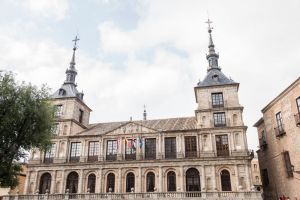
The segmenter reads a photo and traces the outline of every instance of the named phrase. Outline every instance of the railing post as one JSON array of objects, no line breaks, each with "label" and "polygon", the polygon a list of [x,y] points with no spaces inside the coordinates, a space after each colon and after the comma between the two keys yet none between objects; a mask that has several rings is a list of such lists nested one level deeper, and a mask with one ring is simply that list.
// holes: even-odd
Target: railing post
[{"label": "railing post", "polygon": [[65,200],[68,200],[69,198],[69,189],[66,189],[65,196]]}]

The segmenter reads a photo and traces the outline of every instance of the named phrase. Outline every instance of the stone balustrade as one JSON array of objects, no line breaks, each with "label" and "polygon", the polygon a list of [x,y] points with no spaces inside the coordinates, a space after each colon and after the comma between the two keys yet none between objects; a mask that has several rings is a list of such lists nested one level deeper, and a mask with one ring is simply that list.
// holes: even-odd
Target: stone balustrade
[{"label": "stone balustrade", "polygon": [[150,193],[97,193],[75,194],[47,194],[25,195],[16,195],[4,196],[2,200],[68,200],[72,199],[81,200],[91,200],[124,199],[132,199],[137,200],[144,199],[142,200],[155,199],[163,199],[167,200],[178,199],[190,199],[205,200],[203,199],[214,200],[262,200],[261,193],[252,191],[250,192],[172,192]]}]

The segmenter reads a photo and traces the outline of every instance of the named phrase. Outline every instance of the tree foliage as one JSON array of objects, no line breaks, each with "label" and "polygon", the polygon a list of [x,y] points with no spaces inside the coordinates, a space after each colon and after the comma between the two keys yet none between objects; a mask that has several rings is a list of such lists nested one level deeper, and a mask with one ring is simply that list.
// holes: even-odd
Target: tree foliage
[{"label": "tree foliage", "polygon": [[20,172],[21,168],[18,161],[21,159],[26,157],[26,153],[32,148],[46,149],[50,145],[51,131],[54,121],[54,108],[49,100],[49,89],[44,86],[40,89],[32,85],[23,83],[19,84],[11,73],[7,73],[1,74],[0,72],[0,186],[9,187],[15,187],[17,184],[17,176]]}]

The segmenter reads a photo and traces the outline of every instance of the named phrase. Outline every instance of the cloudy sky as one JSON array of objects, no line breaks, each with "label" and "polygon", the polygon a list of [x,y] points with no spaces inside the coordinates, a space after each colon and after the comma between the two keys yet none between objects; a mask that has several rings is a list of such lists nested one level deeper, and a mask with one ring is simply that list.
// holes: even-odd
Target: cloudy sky
[{"label": "cloudy sky", "polygon": [[76,61],[76,67],[78,71],[77,81],[79,90],[85,92],[85,101],[93,110],[90,122],[101,122],[125,120],[142,118],[143,105],[147,104],[148,119],[189,116],[193,116],[196,106],[193,87],[205,76],[208,65],[205,56],[207,52],[208,38],[206,21],[208,11],[214,27],[213,35],[216,48],[220,55],[219,63],[223,71],[227,76],[240,83],[240,101],[244,108],[244,120],[248,127],[248,141],[250,148],[256,149],[258,143],[256,129],[251,126],[261,117],[260,110],[271,100],[299,76],[300,68],[300,1],[296,0],[247,0],[243,1],[237,0],[218,1],[212,0],[87,0],[1,0],[0,5],[0,70],[14,71],[18,79],[38,85],[45,83],[54,90],[58,89],[65,79],[65,71],[71,59],[72,40],[77,33],[80,38]]}]

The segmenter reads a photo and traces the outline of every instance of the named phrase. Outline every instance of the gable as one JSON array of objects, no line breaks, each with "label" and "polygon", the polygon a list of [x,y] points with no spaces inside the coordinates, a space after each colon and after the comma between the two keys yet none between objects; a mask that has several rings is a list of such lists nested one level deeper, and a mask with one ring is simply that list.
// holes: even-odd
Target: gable
[{"label": "gable", "polygon": [[141,123],[133,122],[129,122],[117,128],[106,133],[105,135],[116,135],[129,134],[146,133],[153,133],[158,131],[153,129],[152,129],[145,126]]}]

